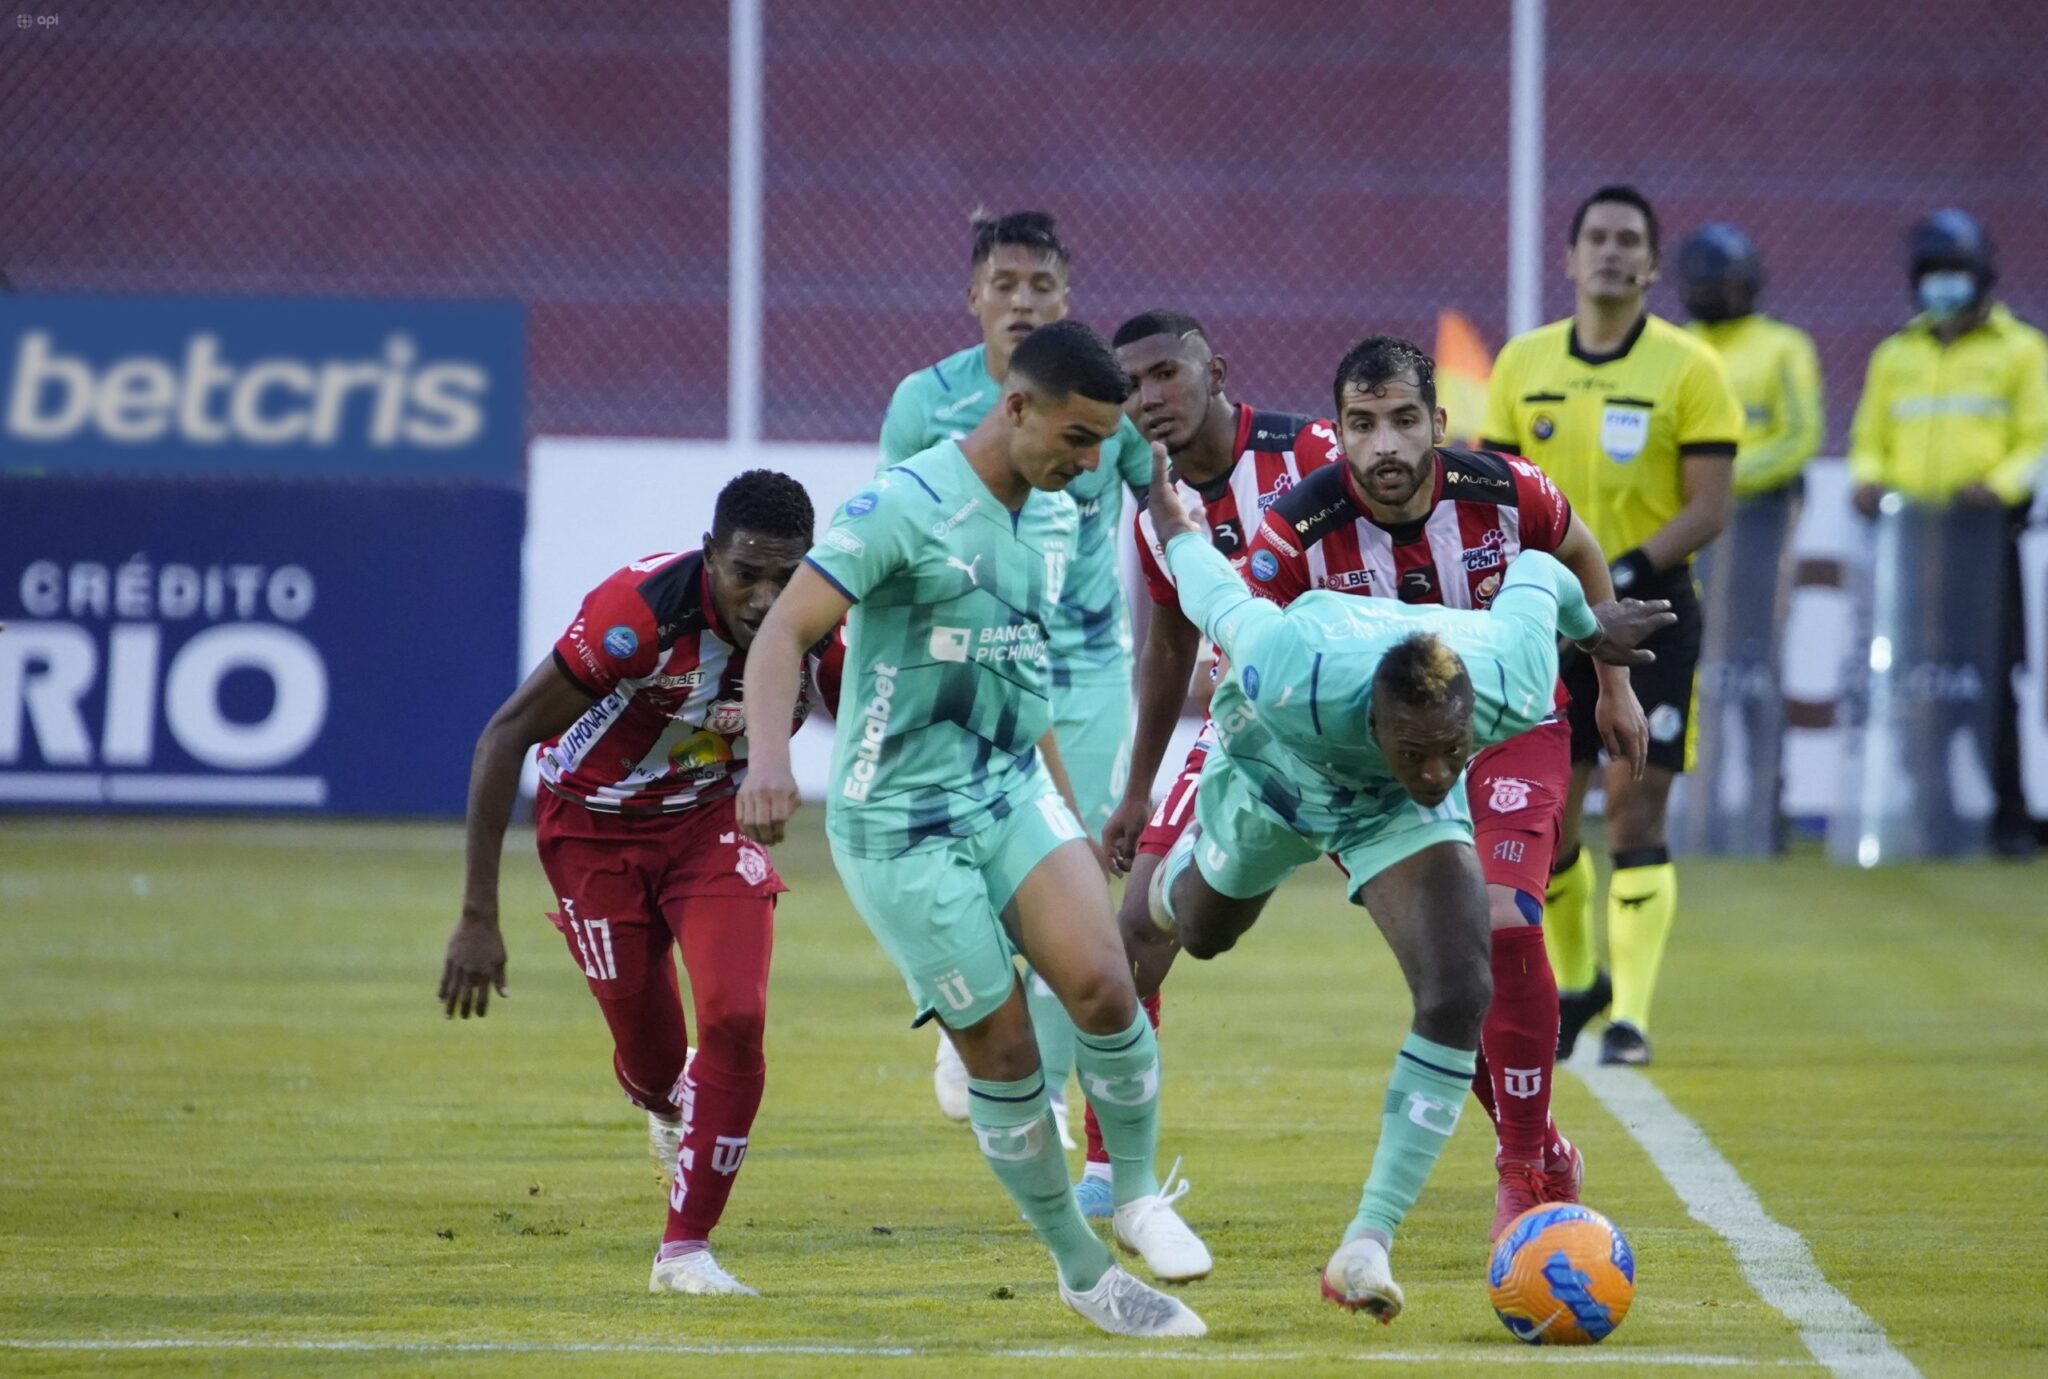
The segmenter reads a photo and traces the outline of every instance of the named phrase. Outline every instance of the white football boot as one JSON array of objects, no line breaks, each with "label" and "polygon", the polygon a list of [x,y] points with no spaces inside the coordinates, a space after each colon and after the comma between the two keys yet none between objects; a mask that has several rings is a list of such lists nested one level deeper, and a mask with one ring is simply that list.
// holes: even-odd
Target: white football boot
[{"label": "white football boot", "polygon": [[685,1253],[663,1261],[657,1256],[650,1275],[649,1292],[655,1294],[759,1296],[758,1291],[739,1282],[721,1267],[708,1248]]},{"label": "white football boot", "polygon": [[[683,1123],[680,1117],[670,1118],[649,1110],[648,1115],[649,1150],[657,1178],[665,1190],[672,1184],[678,1161],[683,1133]],[[696,1057],[696,1049],[689,1046],[686,1050],[685,1074],[687,1074]]]},{"label": "white football boot", "polygon": [[1322,1295],[1347,1310],[1364,1311],[1384,1324],[1390,1323],[1401,1311],[1405,1301],[1402,1290],[1392,1277],[1387,1248],[1375,1239],[1361,1236],[1342,1245],[1334,1252],[1321,1276]]},{"label": "white football boot", "polygon": [[1162,1184],[1161,1191],[1114,1208],[1111,1233],[1124,1251],[1140,1255],[1156,1278],[1169,1282],[1187,1282],[1205,1277],[1214,1267],[1209,1249],[1176,1213],[1174,1206],[1192,1187],[1184,1178],[1174,1183],[1181,1162],[1177,1158]]},{"label": "white football boot", "polygon": [[948,1121],[965,1122],[969,1117],[969,1099],[968,1074],[949,1036],[942,1028],[938,1034],[938,1045],[933,1074],[934,1093],[941,1113]]},{"label": "white football boot", "polygon": [[1071,1152],[1081,1147],[1072,1137],[1069,1126],[1068,1102],[1063,1088],[1057,1095],[1048,1094],[1048,1103],[1063,1150]]},{"label": "white football boot", "polygon": [[1201,1318],[1177,1299],[1149,1286],[1114,1264],[1094,1287],[1084,1292],[1072,1290],[1062,1280],[1058,1288],[1065,1304],[1108,1334],[1137,1337],[1202,1337],[1208,1332]]}]

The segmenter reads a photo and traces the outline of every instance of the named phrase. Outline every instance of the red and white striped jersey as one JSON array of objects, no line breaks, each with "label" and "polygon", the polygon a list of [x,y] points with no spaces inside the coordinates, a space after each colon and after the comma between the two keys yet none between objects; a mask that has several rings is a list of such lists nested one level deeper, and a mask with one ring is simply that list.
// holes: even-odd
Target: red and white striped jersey
[{"label": "red and white striped jersey", "polygon": [[[1337,451],[1334,431],[1326,441],[1302,435],[1313,427],[1328,431],[1328,424],[1294,414],[1256,411],[1247,404],[1238,404],[1237,459],[1225,475],[1199,491],[1183,481],[1176,485],[1180,495],[1191,507],[1197,500],[1204,506],[1213,544],[1242,575],[1250,552],[1250,536],[1256,531],[1264,513],[1285,494]],[[1142,571],[1154,604],[1174,605],[1178,598],[1150,512],[1141,510],[1136,520],[1136,542]]]},{"label": "red and white striped jersey", "polygon": [[[734,792],[744,774],[747,751],[745,708],[741,697],[746,655],[733,644],[719,623],[702,552],[651,555],[614,573],[587,595],[576,618],[554,647],[554,660],[562,672],[595,697],[595,702],[565,733],[538,748],[539,773],[546,787],[600,812],[678,812]],[[820,699],[819,678],[836,679],[836,667],[819,664],[819,654],[832,661],[843,647],[836,635],[805,661],[794,720],[799,725]]]},{"label": "red and white striped jersey", "polygon": [[[1272,506],[1252,542],[1247,571],[1252,591],[1284,605],[1308,590],[1324,589],[1467,609],[1487,609],[1500,588],[1509,561],[1523,549],[1554,553],[1568,531],[1572,515],[1569,503],[1543,472],[1519,457],[1438,447],[1435,496],[1428,512],[1417,521],[1386,527],[1372,517],[1337,447],[1332,458]],[[1560,681],[1556,702],[1561,708],[1567,701]]]},{"label": "red and white striped jersey", "polygon": [[1532,464],[1494,453],[1438,448],[1433,505],[1421,519],[1391,527],[1372,518],[1338,449],[1334,458],[1271,506],[1247,553],[1253,592],[1283,604],[1311,589],[1330,589],[1468,609],[1487,609],[1499,588],[1509,560],[1523,549],[1554,552],[1567,533],[1572,509],[1556,486]]}]

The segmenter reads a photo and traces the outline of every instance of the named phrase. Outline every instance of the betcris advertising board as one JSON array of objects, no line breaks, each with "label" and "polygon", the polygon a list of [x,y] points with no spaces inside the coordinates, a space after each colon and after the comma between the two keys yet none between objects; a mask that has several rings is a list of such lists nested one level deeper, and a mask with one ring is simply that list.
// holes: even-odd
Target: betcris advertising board
[{"label": "betcris advertising board", "polygon": [[460,815],[476,735],[521,674],[516,661],[524,521],[521,311],[503,303],[0,297],[0,765],[0,808],[275,810]]},{"label": "betcris advertising board", "polygon": [[523,314],[517,303],[84,296],[0,297],[0,473],[196,473],[371,477],[517,479],[522,461]]}]

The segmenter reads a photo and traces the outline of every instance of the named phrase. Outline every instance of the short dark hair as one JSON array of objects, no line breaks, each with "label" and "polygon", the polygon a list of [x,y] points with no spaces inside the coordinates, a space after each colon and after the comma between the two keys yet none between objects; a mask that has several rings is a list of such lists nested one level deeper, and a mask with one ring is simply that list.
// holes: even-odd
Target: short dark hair
[{"label": "short dark hair", "polygon": [[723,488],[716,499],[711,536],[713,544],[723,547],[740,531],[771,538],[789,538],[808,543],[814,538],[814,510],[807,491],[795,479],[778,471],[755,469],[740,473]]},{"label": "short dark hair", "polygon": [[1120,348],[1141,339],[1162,334],[1183,338],[1191,334],[1207,340],[1206,332],[1196,319],[1184,313],[1161,309],[1156,309],[1133,316],[1118,327],[1111,341],[1113,348]]},{"label": "short dark hair", "polygon": [[1385,653],[1374,675],[1375,693],[1412,710],[1440,710],[1470,707],[1473,697],[1472,684],[1465,665],[1451,648],[1432,632],[1417,632],[1397,643]]},{"label": "short dark hair", "polygon": [[1117,360],[1110,345],[1092,328],[1076,320],[1063,320],[1037,327],[1013,351],[1009,368],[1045,394],[1062,398],[1077,393],[1091,400],[1121,405],[1131,392],[1131,379]]},{"label": "short dark hair", "polygon": [[1645,220],[1649,246],[1653,256],[1661,257],[1659,220],[1648,199],[1634,186],[1626,184],[1610,184],[1598,188],[1580,203],[1571,220],[1567,243],[1568,247],[1575,246],[1586,215],[1593,206],[1600,204],[1619,204],[1633,207],[1641,212]]},{"label": "short dark hair", "polygon": [[1018,211],[998,217],[978,207],[969,217],[974,236],[970,267],[977,268],[988,259],[998,245],[1017,245],[1054,258],[1063,268],[1070,263],[1070,251],[1058,234],[1054,216],[1047,212],[1034,210]]},{"label": "short dark hair", "polygon": [[1369,392],[1411,371],[1416,375],[1419,392],[1426,408],[1434,412],[1437,398],[1433,359],[1417,345],[1399,337],[1375,334],[1353,344],[1340,362],[1333,385],[1333,396],[1337,414],[1342,412],[1344,388],[1354,382]]}]

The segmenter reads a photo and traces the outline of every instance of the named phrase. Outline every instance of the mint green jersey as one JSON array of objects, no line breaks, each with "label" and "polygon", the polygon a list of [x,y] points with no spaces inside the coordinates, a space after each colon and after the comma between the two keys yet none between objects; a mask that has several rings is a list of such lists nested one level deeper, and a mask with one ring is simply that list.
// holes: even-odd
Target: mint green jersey
[{"label": "mint green jersey", "polygon": [[1074,502],[1063,494],[1033,491],[1014,515],[991,494],[955,441],[947,440],[879,475],[872,486],[848,499],[806,560],[853,602],[827,814],[828,832],[842,848],[856,855],[894,858],[936,841],[971,837],[1047,791],[1047,779],[1035,747],[1052,723],[1048,610],[1058,606],[1079,526]]},{"label": "mint green jersey", "polygon": [[1327,590],[1305,593],[1283,608],[1253,594],[1209,541],[1182,534],[1166,550],[1183,610],[1229,658],[1229,672],[1216,689],[1211,709],[1220,747],[1249,779],[1261,800],[1292,827],[1311,833],[1335,832],[1367,812],[1390,810],[1407,798],[1368,728],[1373,677],[1386,651],[1416,632],[1434,633],[1462,659],[1475,690],[1474,729],[1478,747],[1503,741],[1551,715],[1558,668],[1557,635],[1588,638],[1598,626],[1572,573],[1548,554],[1526,550],[1515,558],[1489,611],[1409,604]]},{"label": "mint green jersey", "polygon": [[[1143,491],[1151,479],[1150,447],[1127,416],[1116,433],[1104,443],[1099,467],[1076,478],[1066,490],[1078,507],[1081,524],[1060,604],[1050,622],[1055,685],[1065,686],[1078,673],[1105,668],[1128,673],[1132,639],[1129,614],[1117,568],[1118,538],[1126,486]],[[893,466],[944,441],[964,437],[988,414],[1002,390],[986,369],[986,347],[978,344],[904,378],[894,393],[881,432],[882,468]]]}]

